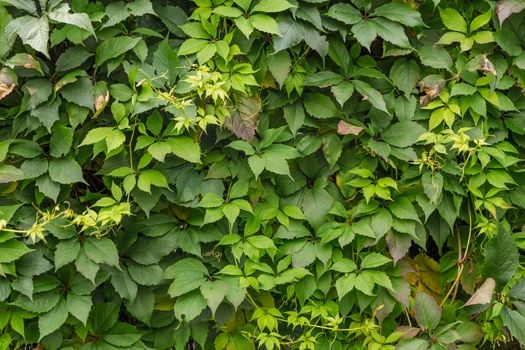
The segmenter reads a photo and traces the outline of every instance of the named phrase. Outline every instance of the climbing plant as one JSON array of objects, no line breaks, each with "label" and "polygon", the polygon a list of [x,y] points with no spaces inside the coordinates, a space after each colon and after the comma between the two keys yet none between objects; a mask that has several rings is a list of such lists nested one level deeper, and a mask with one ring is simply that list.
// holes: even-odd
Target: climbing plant
[{"label": "climbing plant", "polygon": [[525,3],[520,0],[393,0],[0,0],[0,349],[227,349],[373,350],[518,349],[525,345],[525,171]]}]

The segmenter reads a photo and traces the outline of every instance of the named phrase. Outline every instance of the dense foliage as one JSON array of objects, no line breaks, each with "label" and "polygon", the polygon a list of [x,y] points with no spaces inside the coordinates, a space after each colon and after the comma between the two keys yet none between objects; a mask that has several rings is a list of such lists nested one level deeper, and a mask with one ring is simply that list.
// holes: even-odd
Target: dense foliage
[{"label": "dense foliage", "polygon": [[0,0],[0,349],[19,349],[27,346],[39,349],[326,349],[413,350],[518,348],[525,343],[525,176],[522,165],[525,154],[525,25],[524,1],[372,0]]}]

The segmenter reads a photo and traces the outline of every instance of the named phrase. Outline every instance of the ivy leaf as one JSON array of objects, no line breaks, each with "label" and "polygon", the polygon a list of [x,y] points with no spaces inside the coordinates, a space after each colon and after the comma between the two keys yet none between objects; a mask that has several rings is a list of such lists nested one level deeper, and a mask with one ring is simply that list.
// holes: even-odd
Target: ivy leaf
[{"label": "ivy leaf", "polygon": [[412,121],[402,121],[393,124],[383,132],[382,140],[393,146],[400,147],[408,147],[416,143],[421,135],[427,130],[416,122]]},{"label": "ivy leaf", "polygon": [[38,325],[40,336],[39,340],[50,334],[62,326],[65,322],[67,318],[68,314],[68,309],[66,300],[63,298],[61,298],[58,304],[50,311],[43,315],[39,317]]},{"label": "ivy leaf", "polygon": [[264,13],[281,12],[295,6],[286,1],[287,0],[261,0],[252,8],[251,12],[262,12]]},{"label": "ivy leaf", "polygon": [[183,159],[193,163],[201,163],[200,158],[201,154],[200,145],[192,139],[188,137],[184,136],[179,136],[166,139],[166,143],[171,147],[171,152],[177,156]]},{"label": "ivy leaf", "polygon": [[54,254],[55,271],[69,263],[74,261],[76,259],[81,248],[78,240],[76,238],[69,240],[63,240],[59,242],[56,246],[55,255]]},{"label": "ivy leaf", "polygon": [[7,164],[3,164],[1,165],[0,166],[0,184],[9,183],[9,182],[13,182],[24,179],[25,175],[24,171],[11,165]]},{"label": "ivy leaf", "polygon": [[101,264],[105,264],[119,268],[118,254],[117,249],[115,245],[110,239],[106,238],[89,238],[84,241],[83,248],[84,252],[88,258],[96,263]]},{"label": "ivy leaf", "polygon": [[420,79],[420,69],[418,65],[414,60],[404,59],[400,59],[395,61],[390,70],[390,78],[393,82],[396,87],[397,87],[407,95],[411,94]]},{"label": "ivy leaf", "polygon": [[424,329],[431,330],[435,329],[438,325],[441,318],[442,311],[435,299],[430,296],[424,292],[419,291],[414,301],[414,315],[420,327]]},{"label": "ivy leaf", "polygon": [[95,53],[95,63],[94,67],[97,68],[107,61],[123,54],[134,48],[137,45],[141,38],[139,37],[130,37],[120,36],[104,40],[101,44],[97,46]]},{"label": "ivy leaf", "polygon": [[288,76],[290,72],[291,62],[290,56],[289,56],[288,52],[283,50],[272,55],[269,55],[267,61],[268,67],[270,71],[279,85],[281,87]]},{"label": "ivy leaf", "polygon": [[90,58],[94,54],[88,52],[84,47],[80,46],[74,46],[69,48],[62,53],[58,58],[56,62],[56,70],[63,72],[71,69],[76,68],[83,64],[86,60]]},{"label": "ivy leaf", "polygon": [[31,251],[26,245],[15,239],[12,239],[7,241],[0,243],[0,250],[3,252],[0,256],[0,263],[10,263],[15,261]]},{"label": "ivy leaf", "polygon": [[202,286],[201,284],[200,290],[202,294],[206,300],[208,306],[212,312],[214,316],[217,309],[225,297],[228,293],[230,288],[226,282],[219,280],[214,281],[206,281]]},{"label": "ivy leaf", "polygon": [[467,33],[467,25],[465,20],[458,11],[452,8],[440,9],[439,10],[440,16],[442,20],[444,25],[449,29],[458,32]]},{"label": "ivy leaf", "polygon": [[58,22],[65,23],[76,26],[87,31],[94,36],[96,36],[92,26],[89,18],[87,14],[83,13],[69,13],[70,9],[69,4],[65,3],[61,3],[50,12],[48,14],[50,20]]},{"label": "ivy leaf", "polygon": [[68,312],[80,321],[85,325],[87,324],[87,320],[92,306],[92,300],[90,295],[78,295],[70,291],[67,296],[67,306]]},{"label": "ivy leaf", "polygon": [[302,202],[302,208],[307,220],[313,227],[317,228],[321,226],[324,222],[325,218],[328,213],[334,202],[334,198],[324,189],[315,187],[314,188],[305,190]]},{"label": "ivy leaf", "polygon": [[485,255],[484,276],[493,278],[496,282],[498,290],[501,290],[514,274],[518,266],[519,254],[515,243],[512,236],[504,229],[502,227],[498,235],[488,241],[485,246]]},{"label": "ivy leaf", "polygon": [[133,325],[121,322],[117,322],[115,325],[108,330],[104,332],[103,337],[104,341],[112,345],[120,347],[130,347],[138,341],[141,337],[142,333],[137,330]]},{"label": "ivy leaf", "polygon": [[387,3],[379,7],[374,10],[373,15],[384,17],[388,19],[405,25],[411,27],[421,26],[425,26],[420,13],[407,5],[403,3],[391,2],[392,3]]},{"label": "ivy leaf", "polygon": [[353,80],[352,83],[357,91],[368,101],[376,108],[390,115],[390,113],[386,107],[386,104],[381,93],[380,93],[366,82],[358,80]]},{"label": "ivy leaf", "polygon": [[23,10],[32,14],[37,14],[37,9],[35,4],[33,1],[23,0],[3,0],[3,3],[13,6],[21,10]]},{"label": "ivy leaf", "polygon": [[328,96],[320,93],[311,93],[304,96],[304,106],[307,112],[311,115],[317,118],[322,119],[331,118],[337,115],[339,111],[337,107]]},{"label": "ivy leaf", "polygon": [[420,59],[423,64],[433,68],[440,69],[450,69],[452,63],[452,59],[450,55],[447,50],[441,47],[437,46],[425,46],[418,48],[417,52],[418,52]]},{"label": "ivy leaf", "polygon": [[43,16],[38,18],[30,16],[24,16],[15,19],[7,24],[5,31],[7,33],[16,33],[21,38],[23,43],[30,46],[37,51],[40,52],[49,58],[48,50],[49,30],[49,24],[47,16]]},{"label": "ivy leaf", "polygon": [[82,169],[78,163],[72,158],[66,157],[64,158],[56,159],[52,159],[49,163],[49,175],[52,180],[58,183],[63,184],[69,184],[79,182],[85,183],[82,173]]},{"label": "ivy leaf", "polygon": [[348,25],[354,25],[362,21],[362,17],[361,12],[350,4],[342,3],[338,3],[331,6],[327,12],[326,15],[330,17],[338,20]]},{"label": "ivy leaf", "polygon": [[179,297],[176,301],[174,308],[175,316],[179,321],[183,321],[188,322],[195,318],[208,306],[206,300],[199,291],[195,291]]},{"label": "ivy leaf", "polygon": [[254,28],[260,31],[265,32],[272,34],[280,35],[279,26],[277,22],[271,17],[267,15],[259,14],[254,14],[249,17],[250,22]]},{"label": "ivy leaf", "polygon": [[502,311],[501,316],[503,323],[509,330],[512,336],[516,338],[521,344],[525,344],[525,318],[522,314],[515,310],[513,310],[506,306],[504,306]]},{"label": "ivy leaf", "polygon": [[24,97],[28,99],[28,105],[30,109],[34,109],[39,105],[48,100],[51,95],[53,89],[52,85],[48,80],[44,79],[32,79],[27,82],[21,89],[26,93]]},{"label": "ivy leaf", "polygon": [[389,42],[402,48],[411,48],[411,45],[406,35],[403,27],[399,24],[380,17],[375,18],[369,21],[374,27],[376,32],[380,37]]}]

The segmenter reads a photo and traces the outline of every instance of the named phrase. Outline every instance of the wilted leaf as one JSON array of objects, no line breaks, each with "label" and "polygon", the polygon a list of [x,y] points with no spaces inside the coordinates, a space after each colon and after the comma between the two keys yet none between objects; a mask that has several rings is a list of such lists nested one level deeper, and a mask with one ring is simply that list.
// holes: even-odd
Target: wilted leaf
[{"label": "wilted leaf", "polygon": [[471,297],[464,305],[465,306],[480,304],[487,304],[491,302],[494,292],[496,285],[495,279],[489,277],[485,281],[476,291]]},{"label": "wilted leaf", "polygon": [[520,12],[525,8],[525,2],[521,0],[500,0],[496,6],[496,12],[501,25],[502,25],[505,20],[513,14]]},{"label": "wilted leaf", "polygon": [[16,73],[12,70],[8,68],[4,67],[0,72],[0,100],[11,93],[15,87],[17,83],[17,78]]},{"label": "wilted leaf", "polygon": [[423,94],[420,98],[420,103],[423,108],[431,101],[441,93],[445,86],[445,80],[441,76],[435,75],[431,75],[424,78],[419,84],[419,91]]}]

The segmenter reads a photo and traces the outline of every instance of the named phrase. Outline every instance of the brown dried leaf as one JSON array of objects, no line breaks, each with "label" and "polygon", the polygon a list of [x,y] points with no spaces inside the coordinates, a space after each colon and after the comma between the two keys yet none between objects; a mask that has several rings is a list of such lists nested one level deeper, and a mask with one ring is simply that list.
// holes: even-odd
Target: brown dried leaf
[{"label": "brown dried leaf", "polygon": [[100,82],[95,85],[94,101],[93,104],[94,104],[95,112],[94,116],[97,117],[96,116],[100,115],[108,103],[109,101],[110,96],[109,92],[105,83]]},{"label": "brown dried leaf", "polygon": [[0,71],[0,100],[11,93],[15,87],[17,82],[17,78],[15,72],[8,68],[5,68]]},{"label": "brown dried leaf", "polygon": [[502,25],[505,20],[513,14],[520,12],[525,8],[525,2],[522,0],[502,0],[498,2],[496,8],[496,12],[501,25]]},{"label": "brown dried leaf", "polygon": [[464,306],[476,305],[481,304],[487,304],[491,302],[494,292],[496,285],[495,279],[489,277],[485,281],[471,297],[465,304]]},{"label": "brown dried leaf", "polygon": [[420,96],[420,104],[423,108],[428,104],[443,91],[445,84],[445,80],[441,76],[435,75],[431,75],[426,77],[421,81],[420,80],[419,86],[420,92],[425,95]]},{"label": "brown dried leaf", "polygon": [[259,114],[261,110],[261,102],[258,96],[251,96],[243,94],[236,101],[236,105],[231,110],[231,116],[227,118],[224,124],[229,129],[237,136],[251,143],[255,134],[255,130],[257,123]]},{"label": "brown dried leaf", "polygon": [[353,125],[342,120],[338,122],[338,128],[337,130],[338,134],[343,135],[349,135],[349,134],[357,136],[362,132],[365,128],[354,125]]}]

